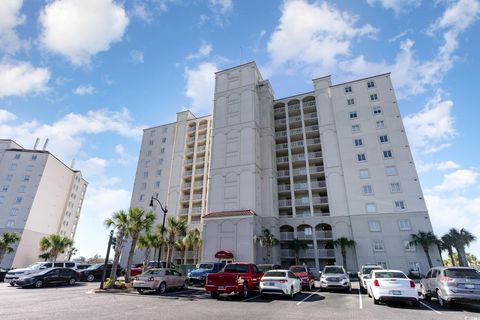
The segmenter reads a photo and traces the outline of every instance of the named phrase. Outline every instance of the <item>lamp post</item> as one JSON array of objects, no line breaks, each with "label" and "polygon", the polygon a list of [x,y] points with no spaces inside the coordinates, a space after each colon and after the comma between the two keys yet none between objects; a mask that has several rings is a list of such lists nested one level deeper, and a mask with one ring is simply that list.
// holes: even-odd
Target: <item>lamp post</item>
[{"label": "lamp post", "polygon": [[[153,201],[155,200],[160,206],[161,209],[163,213],[163,219],[161,233],[162,241],[163,239],[163,234],[164,232],[166,215],[168,211],[167,206],[163,207],[161,203],[157,198],[152,195],[150,202],[149,207],[153,209],[154,207]],[[159,269],[161,267],[160,264],[162,247],[159,248],[158,260],[157,264]]]}]

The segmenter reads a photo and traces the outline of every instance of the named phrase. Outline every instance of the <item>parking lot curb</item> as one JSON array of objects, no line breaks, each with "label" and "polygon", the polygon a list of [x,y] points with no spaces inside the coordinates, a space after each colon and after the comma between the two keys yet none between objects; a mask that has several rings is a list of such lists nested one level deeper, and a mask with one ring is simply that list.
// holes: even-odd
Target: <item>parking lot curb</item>
[{"label": "parking lot curb", "polygon": [[133,289],[92,289],[91,292],[94,293],[109,293],[113,294],[122,293],[130,293],[134,291]]}]

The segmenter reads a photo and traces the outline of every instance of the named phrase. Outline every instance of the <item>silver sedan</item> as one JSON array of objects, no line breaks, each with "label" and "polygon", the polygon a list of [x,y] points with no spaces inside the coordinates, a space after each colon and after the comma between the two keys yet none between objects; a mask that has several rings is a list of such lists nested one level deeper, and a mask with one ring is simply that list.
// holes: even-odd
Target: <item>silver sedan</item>
[{"label": "silver sedan", "polygon": [[157,268],[155,269],[151,269],[135,277],[133,284],[133,288],[137,290],[141,294],[147,290],[152,290],[156,291],[162,295],[167,289],[187,289],[189,284],[186,276],[184,276],[176,270],[168,268]]}]

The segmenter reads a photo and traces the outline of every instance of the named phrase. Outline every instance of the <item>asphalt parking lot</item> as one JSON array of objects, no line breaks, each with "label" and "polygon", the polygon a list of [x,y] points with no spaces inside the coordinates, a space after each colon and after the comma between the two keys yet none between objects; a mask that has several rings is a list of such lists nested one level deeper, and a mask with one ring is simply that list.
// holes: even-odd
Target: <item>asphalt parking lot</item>
[{"label": "asphalt parking lot", "polygon": [[390,319],[447,319],[480,320],[480,305],[460,305],[447,310],[441,308],[434,299],[430,302],[422,301],[421,308],[415,308],[405,304],[374,305],[366,294],[360,294],[355,283],[353,293],[321,292],[317,290],[299,294],[292,300],[278,297],[264,298],[255,293],[243,300],[233,295],[213,299],[201,288],[194,287],[181,291],[172,291],[162,295],[151,293],[141,295],[135,292],[114,294],[108,293],[93,293],[93,289],[98,288],[98,283],[81,283],[71,287],[56,287],[37,289],[23,289],[0,283],[0,320],[27,319],[145,319],[244,319]]}]

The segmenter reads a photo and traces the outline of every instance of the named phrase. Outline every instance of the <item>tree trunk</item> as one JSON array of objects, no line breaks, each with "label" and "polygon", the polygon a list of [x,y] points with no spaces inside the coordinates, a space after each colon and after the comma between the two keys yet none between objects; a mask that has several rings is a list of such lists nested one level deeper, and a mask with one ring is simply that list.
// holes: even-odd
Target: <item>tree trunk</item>
[{"label": "tree trunk", "polygon": [[299,259],[298,253],[295,253],[295,261],[296,265],[299,265],[300,264]]},{"label": "tree trunk", "polygon": [[0,250],[0,265],[5,255],[6,251],[7,250],[1,249]]},{"label": "tree trunk", "polygon": [[343,266],[346,272],[347,269],[346,256],[346,250],[343,246],[341,250],[341,251],[343,262]]},{"label": "tree trunk", "polygon": [[459,262],[460,266],[464,267],[468,267],[469,266],[464,247],[461,247],[457,248]]},{"label": "tree trunk", "polygon": [[456,264],[454,256],[453,250],[450,246],[447,250],[448,252],[448,254],[452,263],[452,266],[456,266]]},{"label": "tree trunk", "polygon": [[127,265],[125,277],[125,282],[127,283],[131,282],[131,276],[130,274],[131,270],[131,266],[133,259],[133,257],[137,243],[139,235],[138,233],[132,235],[132,242],[127,262]]},{"label": "tree trunk", "polygon": [[268,246],[266,246],[267,264],[268,262],[270,265],[271,261],[271,256],[270,247]]},{"label": "tree trunk", "polygon": [[428,248],[424,248],[424,251],[427,257],[428,263],[429,263],[429,267],[431,268],[433,267],[431,259],[429,253]]},{"label": "tree trunk", "polygon": [[148,264],[149,259],[150,255],[151,248],[150,247],[146,247],[145,249],[143,265],[142,271],[145,271],[145,268]]},{"label": "tree trunk", "polygon": [[116,239],[117,239],[117,243],[114,250],[115,251],[114,258],[110,275],[110,279],[112,279],[114,284],[117,279],[117,271],[121,254],[121,252],[124,246],[125,242],[124,234],[125,233],[122,232],[118,233]]},{"label": "tree trunk", "polygon": [[187,248],[185,248],[184,251],[184,255],[183,264],[186,265],[187,263]]},{"label": "tree trunk", "polygon": [[165,258],[165,262],[169,262],[170,260],[170,252],[171,248],[169,244],[167,246],[167,250]]}]

